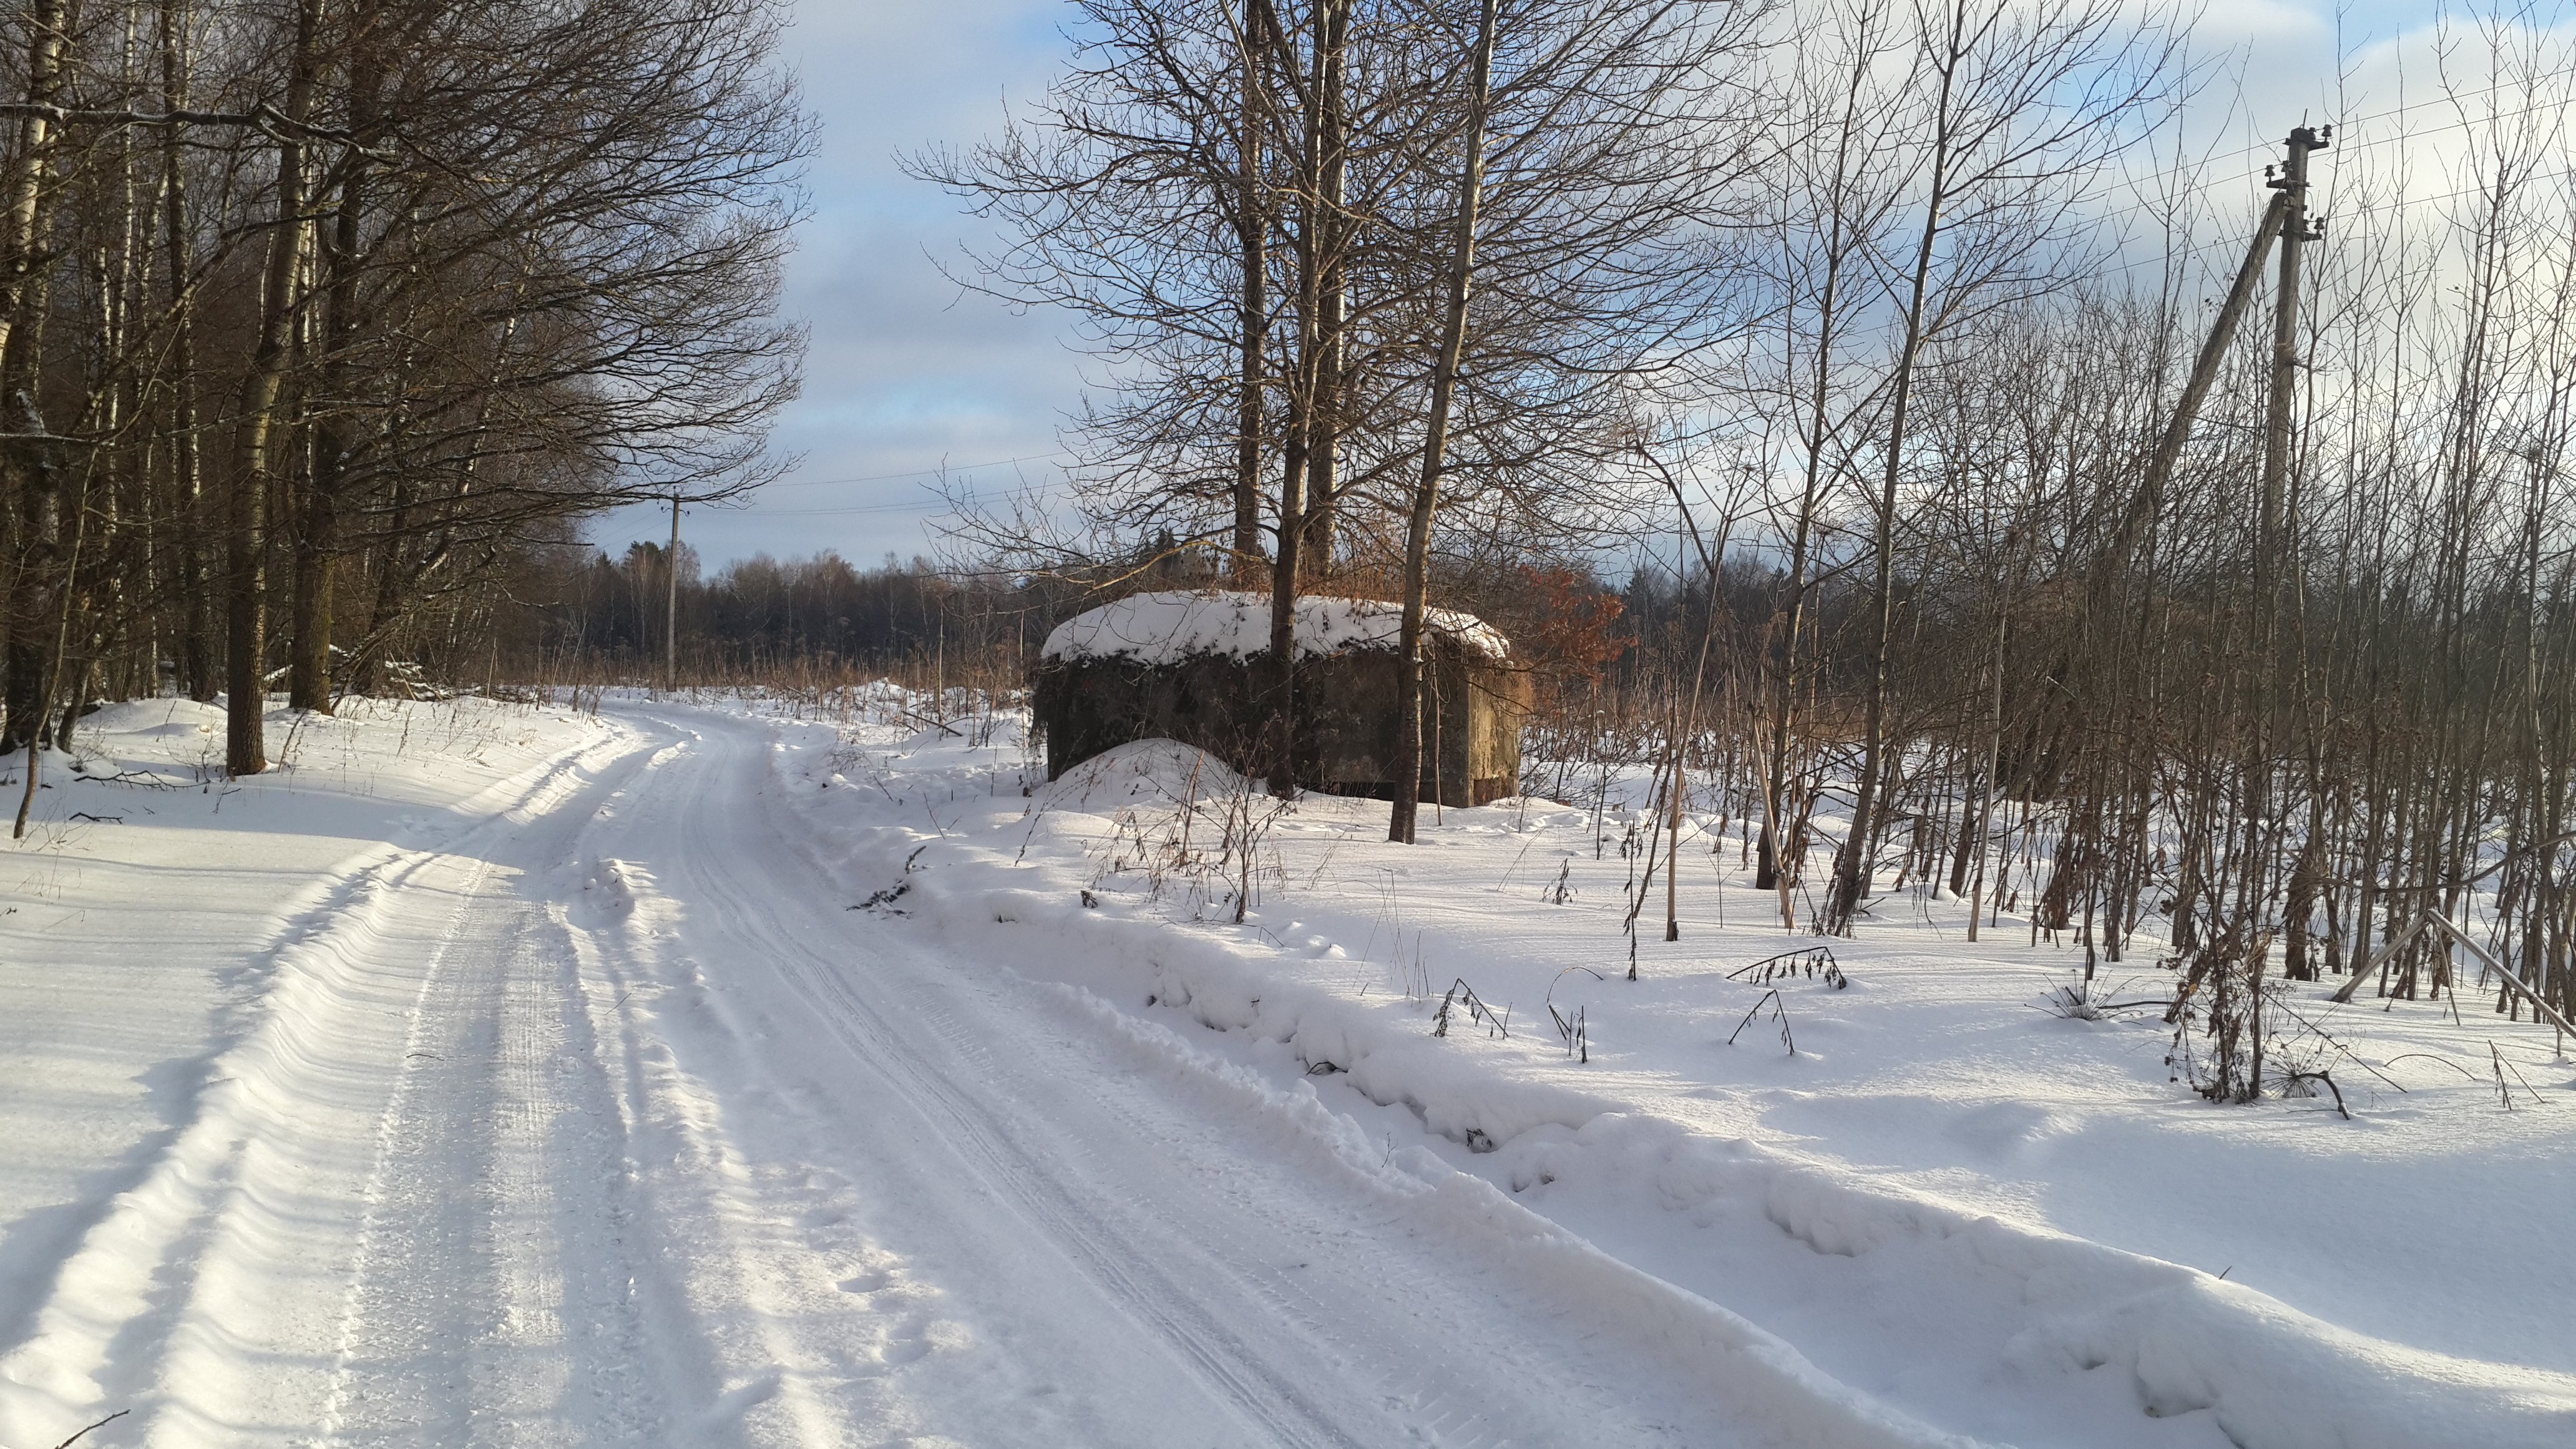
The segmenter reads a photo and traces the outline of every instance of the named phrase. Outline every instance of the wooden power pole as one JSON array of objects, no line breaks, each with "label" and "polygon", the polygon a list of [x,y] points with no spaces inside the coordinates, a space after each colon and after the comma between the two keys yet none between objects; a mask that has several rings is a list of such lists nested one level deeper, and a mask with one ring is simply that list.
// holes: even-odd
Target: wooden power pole
[{"label": "wooden power pole", "polygon": [[2281,194],[2280,253],[2262,471],[2262,524],[2267,545],[2276,544],[2288,467],[2291,413],[2294,402],[2298,354],[2299,297],[2304,243],[2322,239],[2322,231],[2310,230],[2306,203],[2308,154],[2328,145],[2332,127],[2317,130],[2302,126],[2289,133],[2282,171],[2266,183]]},{"label": "wooden power pole", "polygon": [[[2280,172],[2266,183],[2279,194],[2280,254],[2275,300],[2273,340],[2265,418],[2258,522],[2251,563],[2257,606],[2263,610],[2260,638],[2263,657],[2255,676],[2264,697],[2255,702],[2255,759],[2248,761],[2249,818],[2257,831],[2265,830],[2272,810],[2270,760],[2282,699],[2283,593],[2288,577],[2285,503],[2299,358],[2300,300],[2304,243],[2321,239],[2322,231],[2311,231],[2307,213],[2308,155],[2328,144],[2331,126],[2322,131],[2302,126],[2290,131]],[[2249,877],[2246,894],[2249,906],[2264,894]],[[2266,859],[2266,851],[2249,852],[2250,861]]]},{"label": "wooden power pole", "polygon": [[[2308,154],[2327,145],[2329,132],[2299,126],[2289,134],[2281,173],[2267,181],[2281,199],[2280,252],[2262,461],[2260,513],[2256,560],[2259,580],[2268,579],[2273,592],[2264,594],[2266,608],[2275,610],[2267,622],[2267,631],[2277,629],[2277,590],[2284,576],[2278,566],[2283,549],[2284,501],[2290,459],[2291,425],[2299,364],[2298,337],[2304,243],[2322,239],[2322,231],[2310,229],[2306,203]],[[2277,644],[2277,637],[2267,634],[2267,643]]]}]

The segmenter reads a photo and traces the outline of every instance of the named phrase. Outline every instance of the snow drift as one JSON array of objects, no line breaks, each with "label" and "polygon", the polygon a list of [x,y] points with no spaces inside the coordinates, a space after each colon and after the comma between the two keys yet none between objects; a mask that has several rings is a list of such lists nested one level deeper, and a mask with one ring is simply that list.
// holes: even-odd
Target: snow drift
[{"label": "snow drift", "polygon": [[[1457,1168],[1426,1152],[1405,1160],[1493,1234],[1580,1242],[1523,1205],[1601,1203],[1605,1217],[1651,1209],[1666,1254],[1716,1253],[1728,1269],[1886,1305],[1891,1323],[1851,1325],[1954,1383],[1884,1403],[1833,1380],[1794,1344],[1701,1295],[1655,1279],[1658,1307],[1719,1346],[1709,1371],[1745,1375],[1746,1392],[1772,1395],[1773,1417],[1804,1442],[1961,1442],[1940,1426],[1943,1406],[1973,1395],[2018,1394],[2063,1405],[2054,1427],[2028,1441],[2075,1445],[2231,1443],[2243,1449],[2411,1449],[2465,1443],[2520,1449],[2576,1444],[2576,1376],[2432,1352],[2358,1334],[2204,1271],[1998,1216],[1745,1139],[1709,1135],[1600,1092],[1496,1069],[1474,1041],[1429,1036],[1418,1013],[1301,978],[1299,966],[1341,950],[1323,936],[1177,922],[1078,890],[1085,816],[1186,796],[1185,781],[1219,768],[1168,742],[1150,742],[1093,778],[1050,786],[1036,822],[996,828],[1012,849],[821,812],[824,802],[869,804],[861,790],[800,796],[819,828],[849,842],[854,885],[905,875],[913,916],[972,953],[1154,1013],[1169,1010],[1249,1046],[1277,1051],[1297,1074],[1410,1114],[1428,1134],[1464,1149]],[[1582,1243],[1587,1272],[1646,1277]],[[1842,1427],[1820,1437],[1779,1395]],[[2128,1415],[2128,1426],[2074,1417],[2080,1407]]]}]

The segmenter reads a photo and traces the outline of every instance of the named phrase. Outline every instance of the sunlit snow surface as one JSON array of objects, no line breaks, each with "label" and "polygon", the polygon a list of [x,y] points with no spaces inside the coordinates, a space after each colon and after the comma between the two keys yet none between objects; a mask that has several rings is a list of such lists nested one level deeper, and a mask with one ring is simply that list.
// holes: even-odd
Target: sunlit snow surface
[{"label": "sunlit snow surface", "polygon": [[[1816,938],[1783,933],[1743,867],[1737,824],[1693,812],[1682,842],[1681,940],[1663,943],[1658,879],[1626,977],[1632,779],[1610,778],[1605,811],[1535,799],[1425,814],[1417,847],[1384,842],[1384,804],[1309,797],[1285,806],[1195,750],[1143,741],[1045,784],[1016,714],[885,690],[833,701],[612,698],[601,708],[355,703],[340,721],[272,714],[273,775],[220,781],[220,711],[161,700],[94,715],[73,762],[50,756],[31,835],[0,883],[0,1445],[46,1445],[121,1409],[93,1444],[1237,1444],[2395,1446],[2576,1444],[2575,1071],[2545,1031],[2461,1004],[2289,1001],[2335,1035],[2351,1122],[2323,1098],[2213,1107],[2169,1079],[2158,1015],[2070,1022],[2035,1007],[2080,958],[2010,915],[1970,947],[1961,903],[1896,891],[1835,952],[1852,984],[1744,982],[1728,972]],[[2145,959],[2102,968],[2117,997],[2165,994],[2166,975]],[[1585,1020],[1591,1061],[1569,1058],[1548,1007]],[[1463,981],[1508,1033],[1460,1005]]]}]

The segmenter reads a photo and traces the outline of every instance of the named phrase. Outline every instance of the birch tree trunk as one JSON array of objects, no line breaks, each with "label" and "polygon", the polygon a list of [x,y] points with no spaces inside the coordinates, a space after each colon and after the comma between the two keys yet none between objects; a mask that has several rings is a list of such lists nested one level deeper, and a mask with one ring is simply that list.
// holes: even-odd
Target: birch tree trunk
[{"label": "birch tree trunk", "polygon": [[[54,452],[38,439],[45,430],[35,387],[44,297],[41,245],[52,204],[48,188],[57,129],[45,115],[35,111],[21,117],[5,180],[5,233],[0,233],[0,394],[0,430],[14,435],[0,445],[0,484],[11,507],[16,563],[6,654],[6,749],[27,746],[45,733],[52,659],[46,642],[68,580],[63,560],[60,479]],[[26,100],[37,106],[56,104],[61,89],[67,20],[65,0],[37,0],[27,9]]]}]

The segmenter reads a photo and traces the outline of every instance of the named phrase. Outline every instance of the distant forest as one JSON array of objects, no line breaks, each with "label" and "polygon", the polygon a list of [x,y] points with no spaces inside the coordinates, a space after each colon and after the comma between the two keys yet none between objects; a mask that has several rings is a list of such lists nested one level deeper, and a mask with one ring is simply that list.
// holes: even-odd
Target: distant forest
[{"label": "distant forest", "polygon": [[[761,555],[705,573],[694,550],[683,543],[678,552],[677,623],[684,677],[695,679],[760,673],[789,661],[820,668],[880,671],[917,662],[933,665],[953,654],[961,670],[1035,652],[1060,613],[1056,590],[995,577],[952,575],[919,558],[861,569],[831,551],[788,562]],[[637,541],[619,556],[588,549],[552,559],[518,631],[516,670],[658,677],[669,636],[670,551],[661,544]]]},{"label": "distant forest", "polygon": [[[804,674],[897,674],[1014,688],[1056,623],[1108,596],[1141,588],[1209,586],[1222,581],[1187,559],[1151,555],[1077,576],[956,570],[919,556],[863,568],[830,551],[791,561],[756,555],[708,572],[685,541],[678,550],[677,628],[681,679],[704,682],[767,679],[788,668]],[[1506,630],[1550,697],[1563,685],[1651,670],[1666,654],[1695,649],[1706,631],[1711,595],[1704,578],[1641,567],[1620,584],[1564,562],[1478,559],[1449,564],[1448,606],[1473,610]],[[664,665],[673,604],[666,546],[638,540],[617,554],[590,548],[560,548],[531,561],[512,589],[515,620],[501,624],[500,675],[511,679],[657,680]],[[1728,594],[1742,594],[1748,608],[1767,583],[1730,567]],[[448,672],[471,673],[471,662],[458,657]]]}]

